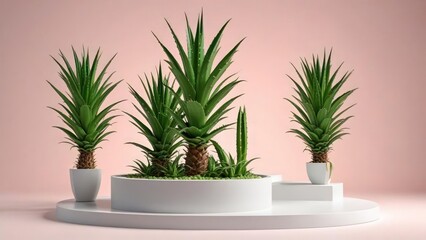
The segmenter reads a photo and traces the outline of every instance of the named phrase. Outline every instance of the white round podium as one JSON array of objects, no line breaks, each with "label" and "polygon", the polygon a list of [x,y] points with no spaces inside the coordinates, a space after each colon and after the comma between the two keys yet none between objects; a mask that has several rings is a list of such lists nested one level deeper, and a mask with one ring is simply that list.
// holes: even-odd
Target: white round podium
[{"label": "white round podium", "polygon": [[341,226],[365,223],[380,219],[380,212],[379,205],[374,202],[366,200],[353,198],[345,198],[340,201],[284,201],[274,200],[271,209],[249,212],[227,213],[201,214],[174,214],[133,212],[119,211],[111,209],[111,200],[108,198],[101,198],[94,202],[76,202],[72,199],[59,202],[56,207],[57,219],[61,221],[78,224],[115,227],[153,229],[209,230],[250,230],[273,229],[310,228]]}]

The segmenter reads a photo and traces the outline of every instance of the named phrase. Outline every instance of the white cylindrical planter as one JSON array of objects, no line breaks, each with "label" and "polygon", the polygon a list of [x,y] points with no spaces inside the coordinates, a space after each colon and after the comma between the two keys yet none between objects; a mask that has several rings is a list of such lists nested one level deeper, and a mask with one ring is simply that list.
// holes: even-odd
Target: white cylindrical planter
[{"label": "white cylindrical planter", "polygon": [[128,178],[124,176],[117,175],[111,177],[111,203],[112,209],[141,212],[154,213],[215,213],[236,212],[253,211],[267,209],[271,207],[272,201],[272,179],[268,176],[263,176],[257,179],[239,179],[217,180],[171,180]]},{"label": "white cylindrical planter", "polygon": [[101,169],[70,169],[70,177],[72,189],[74,196],[76,201],[81,202],[88,202],[96,200],[100,185],[101,181]]},{"label": "white cylindrical planter", "polygon": [[307,168],[307,173],[310,180],[312,184],[329,184],[331,179],[331,175],[330,170],[328,163],[316,163],[308,162],[306,166]]}]

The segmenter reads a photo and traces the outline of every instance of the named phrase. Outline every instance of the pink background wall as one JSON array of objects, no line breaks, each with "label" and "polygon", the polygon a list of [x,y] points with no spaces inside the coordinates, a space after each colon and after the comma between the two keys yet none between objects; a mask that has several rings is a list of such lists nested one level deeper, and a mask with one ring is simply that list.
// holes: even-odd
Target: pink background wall
[{"label": "pink background wall", "polygon": [[[118,56],[110,68],[117,71],[116,80],[124,78],[126,82],[141,88],[136,75],[155,70],[156,65],[165,56],[151,34],[151,29],[170,47],[173,43],[163,18],[167,18],[183,39],[185,11],[193,24],[200,9],[204,8],[208,42],[225,20],[233,18],[223,38],[222,50],[228,49],[242,37],[247,37],[235,58],[235,62],[229,73],[238,71],[240,77],[247,80],[233,93],[246,92],[236,105],[247,105],[249,117],[249,155],[262,157],[252,165],[257,173],[279,173],[289,180],[306,180],[305,165],[309,158],[308,152],[303,152],[304,145],[292,135],[284,133],[292,126],[289,120],[291,107],[282,98],[292,94],[291,84],[284,74],[294,75],[289,62],[298,63],[299,57],[307,57],[333,47],[335,64],[345,61],[344,70],[355,70],[346,88],[360,87],[349,101],[358,105],[350,112],[356,116],[349,124],[351,134],[335,145],[330,159],[336,164],[332,181],[345,183],[346,191],[353,192],[388,191],[426,191],[425,157],[426,113],[426,95],[422,94],[426,86],[426,27],[426,1],[420,1],[205,1],[1,1],[0,5],[0,130],[1,192],[23,192],[70,193],[68,169],[73,166],[77,152],[57,143],[63,140],[63,134],[50,127],[61,122],[46,106],[55,106],[59,100],[44,80],[49,80],[63,87],[57,75],[58,69],[48,55],[56,55],[60,48],[69,56],[71,44],[79,49],[83,44],[93,50],[102,46],[104,60],[118,51]],[[125,117],[121,117],[113,127],[119,133],[112,135],[97,153],[98,166],[104,171],[101,195],[109,195],[110,175],[129,172],[128,165],[136,158],[143,158],[138,150],[122,143],[133,140],[143,141]],[[228,150],[234,151],[234,131],[229,131],[220,135],[217,140],[222,141]],[[109,100],[130,99],[126,84],[122,84]],[[121,109],[134,112],[129,101],[121,105]],[[230,117],[235,118],[235,110]]]}]

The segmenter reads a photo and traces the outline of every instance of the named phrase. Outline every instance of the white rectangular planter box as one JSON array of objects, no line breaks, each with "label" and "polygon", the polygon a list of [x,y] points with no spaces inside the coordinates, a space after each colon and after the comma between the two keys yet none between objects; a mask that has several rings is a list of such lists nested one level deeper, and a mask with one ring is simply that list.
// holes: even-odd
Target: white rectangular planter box
[{"label": "white rectangular planter box", "polygon": [[287,182],[274,182],[272,188],[273,200],[294,201],[341,201],[343,198],[343,183],[333,183],[326,185],[318,185],[309,183]]}]

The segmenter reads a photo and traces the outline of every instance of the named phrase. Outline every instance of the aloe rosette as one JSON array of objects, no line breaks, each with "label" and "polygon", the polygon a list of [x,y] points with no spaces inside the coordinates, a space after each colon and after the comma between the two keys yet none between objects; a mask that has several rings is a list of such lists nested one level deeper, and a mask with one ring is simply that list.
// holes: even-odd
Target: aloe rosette
[{"label": "aloe rosette", "polygon": [[116,110],[114,107],[122,101],[117,101],[103,108],[102,107],[105,100],[121,81],[113,83],[111,79],[114,73],[107,75],[107,70],[115,56],[110,59],[97,76],[97,71],[101,54],[99,48],[92,62],[90,60],[89,52],[84,50],[80,58],[77,54],[73,47],[74,69],[64,54],[60,50],[60,56],[63,62],[62,64],[58,59],[52,57],[60,68],[59,75],[66,85],[68,92],[64,93],[48,81],[49,84],[64,102],[58,104],[63,108],[60,110],[49,106],[58,114],[67,127],[55,126],[66,134],[67,143],[78,149],[79,155],[76,165],[77,169],[92,169],[96,167],[94,153],[100,143],[106,140],[107,136],[114,132],[108,130],[112,120],[118,116],[109,114]]},{"label": "aloe rosette", "polygon": [[219,45],[223,32],[230,21],[228,21],[224,24],[214,38],[205,52],[204,36],[203,15],[202,13],[198,19],[197,26],[194,33],[189,24],[186,17],[187,29],[187,50],[185,51],[181,43],[170,24],[166,20],[177,47],[180,56],[181,64],[177,59],[161,41],[156,37],[167,56],[167,62],[172,73],[178,82],[182,95],[179,99],[180,110],[172,113],[177,123],[177,129],[187,145],[185,158],[186,172],[187,175],[198,175],[202,174],[206,171],[208,164],[209,154],[207,149],[212,138],[219,133],[227,129],[233,124],[226,124],[216,127],[225,117],[224,115],[232,108],[230,106],[240,95],[231,98],[223,102],[223,100],[237,84],[241,82],[234,74],[223,79],[223,75],[232,62],[232,58],[243,40],[239,41],[214,67],[213,65],[219,49]]},{"label": "aloe rosette", "polygon": [[169,75],[164,75],[160,64],[156,75],[151,74],[149,78],[146,74],[145,79],[139,78],[144,90],[143,94],[141,94],[129,85],[130,92],[138,104],[132,104],[142,118],[140,118],[133,114],[125,112],[131,119],[131,122],[148,141],[150,146],[136,142],[127,142],[139,148],[140,148],[147,158],[150,163],[152,163],[153,171],[150,168],[150,164],[144,164],[137,162],[136,169],[139,169],[138,173],[144,173],[145,176],[147,172],[153,176],[163,176],[163,169],[173,162],[171,158],[176,157],[176,149],[182,144],[179,140],[179,136],[175,130],[176,126],[176,122],[171,113],[177,110],[178,104],[177,97],[180,95],[172,92],[173,86],[169,79]]},{"label": "aloe rosette", "polygon": [[342,109],[345,101],[356,89],[351,89],[340,94],[342,87],[350,76],[352,72],[345,72],[342,77],[337,77],[339,71],[343,63],[333,72],[331,61],[332,52],[330,51],[328,55],[324,52],[322,60],[317,56],[313,56],[312,63],[303,58],[301,62],[302,73],[293,65],[299,79],[298,81],[288,76],[295,85],[296,96],[291,99],[286,98],[294,107],[297,111],[292,113],[294,119],[292,120],[300,125],[301,129],[291,129],[289,132],[293,133],[303,140],[306,145],[308,150],[312,153],[312,162],[317,163],[321,163],[328,162],[328,154],[332,144],[343,136],[348,134],[343,126],[352,116],[343,117],[345,112],[354,106],[354,105]]}]

